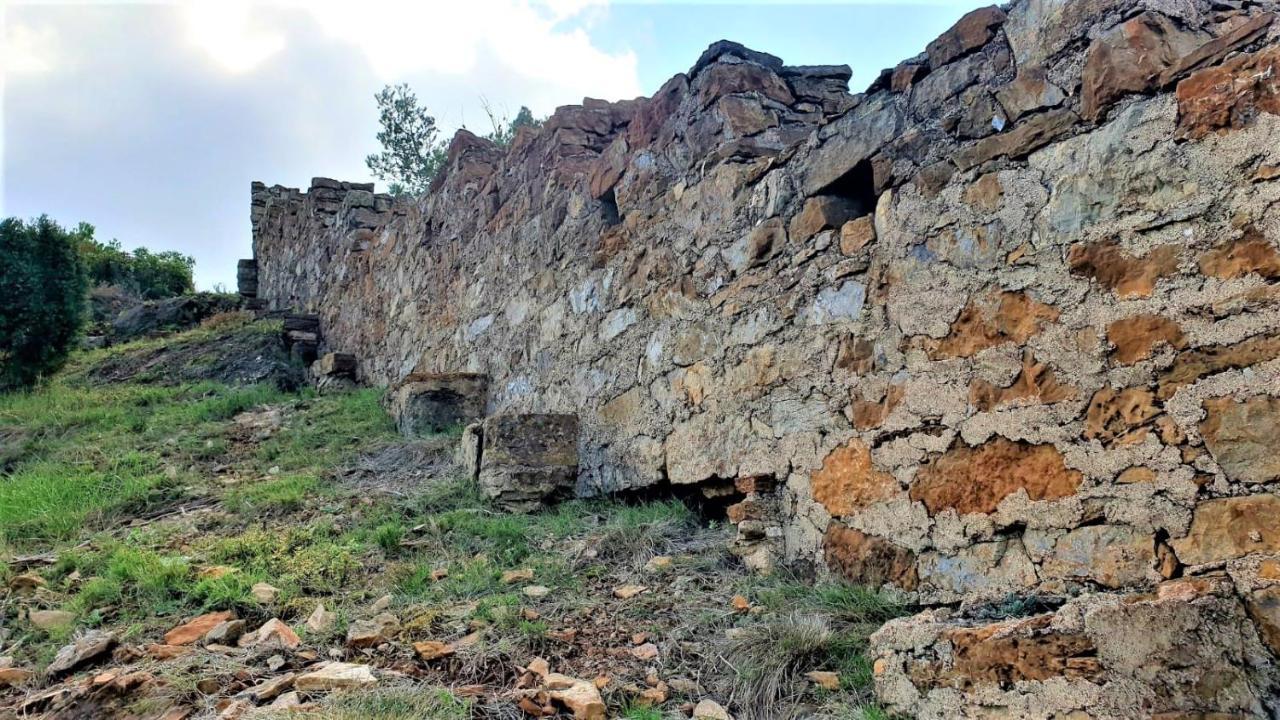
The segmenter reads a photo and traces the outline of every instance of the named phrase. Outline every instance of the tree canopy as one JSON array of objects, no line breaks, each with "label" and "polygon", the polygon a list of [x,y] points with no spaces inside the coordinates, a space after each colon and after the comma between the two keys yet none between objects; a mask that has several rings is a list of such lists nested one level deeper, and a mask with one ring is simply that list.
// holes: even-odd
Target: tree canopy
[{"label": "tree canopy", "polygon": [[84,237],[85,224],[69,233],[45,215],[28,223],[16,218],[0,220],[0,390],[24,386],[59,368],[69,353],[86,318],[88,277],[78,248]]}]

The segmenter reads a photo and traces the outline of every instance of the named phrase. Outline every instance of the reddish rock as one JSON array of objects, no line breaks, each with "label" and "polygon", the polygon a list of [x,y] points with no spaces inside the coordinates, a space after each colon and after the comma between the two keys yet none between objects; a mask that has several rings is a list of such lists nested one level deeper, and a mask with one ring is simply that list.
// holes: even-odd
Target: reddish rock
[{"label": "reddish rock", "polygon": [[1253,235],[1206,252],[1199,260],[1199,266],[1202,273],[1209,276],[1225,279],[1240,277],[1252,273],[1267,279],[1280,278],[1280,255],[1272,244],[1259,235],[1255,233]]},{"label": "reddish rock", "polygon": [[785,105],[793,104],[795,99],[785,81],[770,69],[753,63],[716,63],[706,68],[698,77],[694,87],[699,87],[699,105],[704,108],[721,98],[731,94],[755,91],[770,99]]},{"label": "reddish rock", "polygon": [[1237,402],[1230,397],[1212,398],[1204,401],[1205,419],[1200,425],[1200,431],[1211,454],[1230,480],[1235,482],[1258,483],[1270,482],[1280,477],[1280,398],[1260,396]]},{"label": "reddish rock", "polygon": [[1181,138],[1197,139],[1217,130],[1242,127],[1260,112],[1280,114],[1280,47],[1272,46],[1254,53],[1241,54],[1224,62],[1220,65],[1199,70],[1180,82],[1177,87],[1178,117],[1178,128]]},{"label": "reddish rock", "polygon": [[912,679],[919,687],[949,687],[966,690],[985,685],[1006,686],[1019,681],[1039,681],[1060,677],[1093,679],[1099,675],[1101,670],[1092,641],[1085,635],[1052,630],[1049,626],[1051,616],[1039,616],[1023,620],[1011,620],[978,627],[948,629],[943,636],[954,650],[950,664],[932,663],[913,668]]},{"label": "reddish rock", "polygon": [[1056,321],[1060,313],[1052,306],[1040,303],[1019,292],[1002,292],[970,302],[952,324],[948,335],[939,342],[932,354],[937,359],[956,357],[970,357],[983,350],[1009,342],[1021,344],[1040,332],[1045,323]]},{"label": "reddish rock", "polygon": [[1163,88],[1187,73],[1219,62],[1231,52],[1262,37],[1275,19],[1275,13],[1263,13],[1240,24],[1225,34],[1202,45],[1194,51],[1185,55],[1162,73],[1159,83]]},{"label": "reddish rock", "polygon": [[958,150],[951,158],[957,168],[967,170],[999,157],[1022,158],[1064,136],[1079,123],[1080,117],[1070,110],[1060,109],[1029,116],[1016,124],[1013,129],[990,136]]},{"label": "reddish rock", "polygon": [[870,340],[850,335],[841,337],[835,362],[835,368],[854,372],[859,375],[863,375],[873,370],[875,366],[875,350],[874,345]]},{"label": "reddish rock", "polygon": [[1024,399],[1034,399],[1046,404],[1051,404],[1074,398],[1078,392],[1075,388],[1058,381],[1054,372],[1045,364],[1036,362],[1031,353],[1025,353],[1022,370],[1009,387],[1000,387],[983,380],[975,380],[970,387],[970,403],[978,410],[984,412]]},{"label": "reddish rock", "polygon": [[828,527],[823,540],[824,556],[829,567],[848,581],[873,587],[891,584],[908,591],[914,590],[918,584],[915,554],[889,541],[863,533],[833,520]]},{"label": "reddish rock", "polygon": [[1209,500],[1201,503],[1194,509],[1192,522],[1186,536],[1168,541],[1179,559],[1184,565],[1198,565],[1225,561],[1256,553],[1280,553],[1280,497],[1271,493],[1258,495]]},{"label": "reddish rock", "polygon": [[819,195],[807,199],[799,213],[791,219],[788,236],[795,242],[804,242],[822,230],[830,228],[840,228],[857,214],[857,208],[852,202],[841,197],[830,195]]},{"label": "reddish rock", "polygon": [[878,402],[874,402],[858,399],[851,404],[850,414],[851,421],[858,430],[866,430],[879,427],[903,398],[906,388],[902,385],[894,384],[889,386],[883,399]]},{"label": "reddish rock", "polygon": [[1120,297],[1147,297],[1151,295],[1158,279],[1176,273],[1178,264],[1177,248],[1173,246],[1160,246],[1141,257],[1135,257],[1124,251],[1116,240],[1086,245],[1073,245],[1068,252],[1068,263],[1072,273],[1089,277],[1099,282],[1103,286],[1114,291]]},{"label": "reddish rock", "polygon": [[1168,399],[1180,388],[1207,376],[1227,370],[1247,367],[1280,357],[1280,336],[1271,337],[1259,336],[1229,345],[1213,345],[1183,351],[1179,354],[1170,368],[1161,373],[1157,381],[1157,396],[1161,399]]},{"label": "reddish rock", "polygon": [[189,645],[200,640],[210,631],[223,622],[234,619],[234,613],[224,611],[205,614],[197,617],[169,631],[164,637],[164,644],[174,646]]},{"label": "reddish rock", "polygon": [[1066,98],[1065,93],[1057,86],[1047,80],[1044,69],[1039,67],[1020,69],[1014,80],[1009,84],[997,90],[996,95],[1001,105],[1008,114],[1007,121],[1015,121],[1028,114],[1038,110],[1059,106]]},{"label": "reddish rock", "polygon": [[890,88],[895,92],[906,92],[920,79],[927,73],[927,67],[921,64],[909,63],[904,63],[897,66],[893,71],[890,78]]},{"label": "reddish rock", "polygon": [[1032,501],[1060,499],[1075,494],[1082,479],[1081,473],[1066,467],[1060,452],[1050,444],[1034,445],[998,437],[976,447],[958,444],[920,468],[910,489],[911,499],[923,502],[931,516],[947,509],[955,509],[960,515],[993,512],[1004,498],[1022,489]]},{"label": "reddish rock", "polygon": [[898,483],[891,475],[876,468],[866,445],[855,438],[832,451],[826,458],[821,469],[812,475],[811,484],[813,497],[825,507],[829,514],[837,517],[851,514],[862,508],[891,497],[899,491]]},{"label": "reddish rock", "polygon": [[628,161],[628,147],[625,135],[618,135],[593,163],[589,177],[590,192],[593,199],[599,199],[611,191],[621,178],[626,169]]},{"label": "reddish rock", "polygon": [[1117,442],[1124,444],[1141,441],[1148,431],[1148,426],[1162,413],[1153,393],[1143,388],[1130,388],[1120,389],[1105,387],[1094,393],[1086,412],[1083,435],[1086,440],[1096,439],[1106,444]]},{"label": "reddish rock", "polygon": [[840,238],[840,249],[843,255],[852,255],[876,241],[876,233],[873,215],[865,215],[844,223],[841,227]]},{"label": "reddish rock", "polygon": [[1249,616],[1258,630],[1260,636],[1275,655],[1280,656],[1280,585],[1272,585],[1252,592],[1245,598],[1245,605]]},{"label": "reddish rock", "polygon": [[734,136],[741,137],[754,135],[779,124],[778,113],[764,107],[759,100],[746,96],[732,95],[720,99],[717,105],[726,122],[728,128]]},{"label": "reddish rock", "polygon": [[1155,346],[1165,344],[1176,349],[1184,349],[1186,342],[1182,330],[1176,321],[1160,315],[1144,314],[1121,319],[1111,323],[1107,329],[1107,339],[1115,346],[1114,355],[1115,359],[1122,364],[1128,365],[1150,357]]},{"label": "reddish rock", "polygon": [[965,202],[982,212],[989,213],[996,211],[999,207],[1004,197],[1004,188],[997,173],[992,172],[982,175],[966,188],[964,195]]},{"label": "reddish rock", "polygon": [[926,49],[931,69],[936,69],[982,47],[991,40],[995,32],[1006,19],[1005,13],[998,6],[989,6],[974,10],[966,14],[949,29],[929,44]]},{"label": "reddish rock", "polygon": [[1129,20],[1095,40],[1087,52],[1082,79],[1082,117],[1095,121],[1104,110],[1125,94],[1146,91],[1159,85],[1161,73],[1200,45],[1202,37],[1180,30],[1170,18],[1155,12],[1146,12]]}]

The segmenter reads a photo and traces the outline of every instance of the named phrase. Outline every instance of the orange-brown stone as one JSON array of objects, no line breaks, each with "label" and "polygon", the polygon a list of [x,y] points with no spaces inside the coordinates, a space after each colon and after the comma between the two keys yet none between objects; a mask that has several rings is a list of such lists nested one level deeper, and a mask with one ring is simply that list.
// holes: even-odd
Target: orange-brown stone
[{"label": "orange-brown stone", "polygon": [[234,618],[234,613],[224,611],[210,613],[199,616],[169,631],[164,637],[164,644],[174,646],[188,645],[198,641],[213,628],[223,622]]},{"label": "orange-brown stone", "polygon": [[1158,279],[1177,272],[1177,247],[1167,245],[1158,247],[1141,257],[1134,257],[1123,250],[1118,242],[1109,241],[1085,245],[1073,245],[1068,252],[1068,263],[1072,273],[1092,278],[1121,297],[1149,297]]},{"label": "orange-brown stone", "polygon": [[1280,657],[1280,586],[1273,586],[1252,591],[1247,597],[1245,603],[1247,612],[1257,628],[1261,638],[1269,647],[1274,654]]},{"label": "orange-brown stone", "polygon": [[835,367],[844,370],[848,370],[860,375],[864,375],[875,368],[875,355],[874,344],[869,340],[846,334],[840,341],[835,362]]},{"label": "orange-brown stone", "polygon": [[1141,441],[1148,431],[1147,427],[1160,415],[1161,410],[1152,393],[1144,388],[1131,388],[1119,389],[1104,387],[1095,393],[1086,412],[1083,435],[1086,440],[1097,439],[1106,444],[1117,442],[1124,444]]},{"label": "orange-brown stone", "polygon": [[1076,388],[1060,383],[1055,374],[1046,364],[1036,362],[1029,352],[1024,357],[1022,370],[1010,387],[1000,387],[983,380],[975,380],[970,387],[970,403],[978,410],[984,412],[1020,400],[1029,398],[1038,399],[1041,403],[1051,404],[1076,397]]},{"label": "orange-brown stone", "polygon": [[1157,382],[1157,396],[1161,399],[1168,399],[1180,388],[1207,376],[1228,370],[1246,367],[1280,357],[1280,336],[1258,336],[1230,345],[1214,345],[1187,350],[1179,354],[1170,368],[1160,375]]},{"label": "orange-brown stone", "polygon": [[1180,560],[1186,566],[1226,561],[1255,553],[1280,553],[1280,496],[1272,494],[1256,495],[1208,500],[1197,505],[1193,512],[1192,522],[1186,536],[1168,541]]},{"label": "orange-brown stone", "polygon": [[1216,66],[1197,71],[1177,85],[1178,120],[1179,135],[1195,140],[1217,130],[1242,127],[1260,112],[1280,114],[1280,83],[1276,79],[1280,74],[1280,47],[1272,46],[1256,52],[1238,55]]},{"label": "orange-brown stone", "polygon": [[1181,30],[1173,20],[1160,13],[1146,12],[1125,22],[1098,38],[1088,49],[1083,70],[1081,97],[1082,115],[1089,120],[1096,120],[1105,109],[1126,93],[1143,92],[1155,86],[1161,73],[1194,49],[1200,43],[1196,35]]},{"label": "orange-brown stone", "polygon": [[885,584],[893,584],[904,590],[914,590],[918,583],[915,554],[887,540],[866,534],[833,520],[825,533],[823,543],[824,554],[829,567],[848,581],[872,587],[879,587]]},{"label": "orange-brown stone", "polygon": [[1222,468],[1228,478],[1235,482],[1264,483],[1280,478],[1280,397],[1257,396],[1238,402],[1231,397],[1209,398],[1204,401],[1205,419],[1200,425],[1200,431],[1213,458]]},{"label": "orange-brown stone", "polygon": [[1143,314],[1121,319],[1111,323],[1107,329],[1107,338],[1115,347],[1114,355],[1117,361],[1126,365],[1151,357],[1153,349],[1158,343],[1164,343],[1176,349],[1182,349],[1187,344],[1181,328],[1177,322],[1163,316],[1148,314]]},{"label": "orange-brown stone", "polygon": [[860,399],[853,402],[850,413],[853,424],[859,430],[866,430],[879,427],[893,410],[901,401],[905,393],[904,386],[895,384],[889,386],[884,398],[879,403]]},{"label": "orange-brown stone", "polygon": [[1224,279],[1228,279],[1255,273],[1267,279],[1280,278],[1280,255],[1272,244],[1256,234],[1211,250],[1202,255],[1199,261],[1200,271],[1206,275]]},{"label": "orange-brown stone", "polygon": [[964,201],[982,212],[994,212],[1001,204],[1004,193],[1004,189],[997,173],[992,172],[981,176],[967,188],[964,194]]},{"label": "orange-brown stone", "polygon": [[1008,621],[980,627],[949,629],[944,634],[954,651],[949,668],[935,663],[918,669],[913,680],[926,686],[946,686],[964,690],[983,685],[1007,687],[1018,681],[1041,681],[1056,677],[1094,678],[1102,671],[1092,641],[1085,635],[1052,630],[1049,626],[1050,616],[1039,616],[1031,619]]},{"label": "orange-brown stone", "polygon": [[1003,499],[1022,489],[1032,501],[1059,499],[1075,494],[1082,479],[1081,473],[1066,467],[1061,453],[1054,446],[1045,444],[1035,445],[998,437],[974,448],[960,443],[921,467],[910,489],[910,498],[923,503],[931,516],[947,509],[954,509],[960,514],[992,513]]},{"label": "orange-brown stone", "polygon": [[934,358],[970,357],[985,349],[1009,342],[1022,343],[1039,333],[1045,323],[1055,321],[1060,313],[1052,306],[1038,302],[1021,292],[1002,292],[970,302],[951,325],[949,334],[938,343],[933,353]]},{"label": "orange-brown stone", "polygon": [[899,491],[898,485],[893,476],[875,467],[868,447],[854,437],[845,445],[834,449],[826,458],[821,469],[812,476],[811,483],[813,497],[824,506],[830,515],[837,517],[851,514],[876,502],[889,498]]}]

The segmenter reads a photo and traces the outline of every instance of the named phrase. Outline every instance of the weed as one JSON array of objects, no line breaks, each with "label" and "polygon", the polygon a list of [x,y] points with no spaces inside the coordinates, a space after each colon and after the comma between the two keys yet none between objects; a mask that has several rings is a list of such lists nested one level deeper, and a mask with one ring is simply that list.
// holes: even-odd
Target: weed
[{"label": "weed", "polygon": [[405,538],[405,528],[401,523],[392,521],[380,524],[373,532],[375,542],[387,553],[392,553],[399,550],[401,541]]},{"label": "weed", "polygon": [[[454,696],[444,688],[403,685],[359,693],[336,693],[325,698],[315,710],[307,713],[307,717],[319,720],[469,720],[471,713],[470,703]],[[263,717],[274,718],[292,718],[297,714],[290,711],[280,711],[277,715],[269,712]]]},{"label": "weed", "polygon": [[651,706],[633,705],[626,706],[623,710],[622,716],[623,720],[663,720],[663,715],[660,709]]},{"label": "weed", "polygon": [[787,717],[794,708],[790,700],[803,673],[815,669],[822,669],[831,655],[837,637],[826,619],[815,615],[794,614],[789,616],[759,623],[740,629],[729,642],[724,655],[730,662],[735,676],[730,695],[735,705],[742,709],[741,714],[747,718],[772,718]]}]

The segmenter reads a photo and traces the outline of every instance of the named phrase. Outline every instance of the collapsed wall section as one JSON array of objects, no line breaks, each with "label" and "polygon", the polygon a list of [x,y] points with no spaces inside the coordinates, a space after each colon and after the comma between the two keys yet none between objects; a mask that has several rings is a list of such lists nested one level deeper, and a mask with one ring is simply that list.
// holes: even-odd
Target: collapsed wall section
[{"label": "collapsed wall section", "polygon": [[[972,12],[919,55],[882,74],[865,94],[847,93],[848,67],[789,67],[770,55],[720,42],[651,98],[559,108],[540,131],[523,130],[505,150],[461,131],[430,194],[413,201],[374,194],[371,186],[317,179],[308,192],[253,185],[253,221],[258,297],[270,307],[318,314],[330,349],[356,354],[364,380],[391,385],[413,373],[476,372],[490,377],[490,410],[579,414],[579,494],[649,486],[778,483],[779,519],[756,566],[807,559],[856,582],[895,587],[919,603],[946,607],[888,626],[877,639],[879,691],[894,709],[926,717],[963,717],[1003,708],[1016,717],[1128,717],[1197,712],[1259,718],[1278,713],[1276,655],[1280,650],[1280,193],[1280,31],[1270,2],[1186,0],[1026,0]],[[1200,624],[1210,628],[1200,654],[1179,653],[1178,640]],[[1119,647],[1114,637],[1146,627],[1144,652]]]}]

